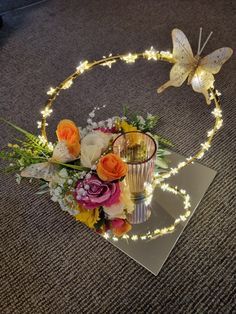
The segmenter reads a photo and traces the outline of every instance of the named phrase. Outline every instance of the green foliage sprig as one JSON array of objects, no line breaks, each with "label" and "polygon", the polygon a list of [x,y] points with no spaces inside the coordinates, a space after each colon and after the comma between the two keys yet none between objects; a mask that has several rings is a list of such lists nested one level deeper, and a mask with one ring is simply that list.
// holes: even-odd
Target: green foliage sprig
[{"label": "green foliage sprig", "polygon": [[10,165],[5,169],[7,172],[12,171],[16,171],[35,163],[47,161],[52,155],[52,151],[48,147],[47,143],[43,143],[38,137],[3,119],[0,120],[6,123],[15,129],[19,132],[24,135],[24,141],[17,138],[15,140],[20,144],[8,144],[8,150],[0,150],[0,159],[6,160],[10,162]]},{"label": "green foliage sprig", "polygon": [[[157,139],[160,145],[172,147],[174,146],[170,139],[168,139],[159,134],[157,134],[154,130],[157,126],[158,122],[161,118],[159,116],[148,113],[147,114],[146,118],[144,118],[140,115],[136,114],[129,115],[129,110],[127,106],[124,106],[123,110],[123,114],[126,118],[127,116],[127,121],[131,124],[136,127],[143,132],[147,133],[148,132],[152,133],[152,135]],[[153,133],[154,133],[156,134],[154,136]]]}]

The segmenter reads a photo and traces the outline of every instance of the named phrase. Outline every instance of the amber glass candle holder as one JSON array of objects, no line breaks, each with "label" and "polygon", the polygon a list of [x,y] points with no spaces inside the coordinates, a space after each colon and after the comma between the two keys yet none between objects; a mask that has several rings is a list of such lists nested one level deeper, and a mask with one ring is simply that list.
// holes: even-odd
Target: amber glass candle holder
[{"label": "amber glass candle holder", "polygon": [[122,160],[127,163],[128,167],[128,172],[125,179],[127,181],[133,199],[138,199],[147,197],[146,187],[152,183],[155,169],[155,165],[157,148],[157,144],[155,140],[148,134],[134,131],[125,133],[118,136],[113,143],[113,152],[121,157]]}]

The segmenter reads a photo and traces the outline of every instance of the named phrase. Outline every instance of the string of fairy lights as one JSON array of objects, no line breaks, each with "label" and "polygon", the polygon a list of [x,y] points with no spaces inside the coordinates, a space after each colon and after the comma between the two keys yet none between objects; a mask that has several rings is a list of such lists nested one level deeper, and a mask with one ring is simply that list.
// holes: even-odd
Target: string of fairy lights
[{"label": "string of fairy lights", "polygon": [[[174,62],[172,54],[167,51],[157,51],[152,47],[149,49],[142,53],[137,53],[113,56],[110,53],[108,57],[104,56],[100,60],[89,63],[87,60],[80,63],[75,72],[69,76],[55,88],[51,87],[47,93],[49,97],[45,104],[44,108],[41,112],[42,116],[42,120],[37,122],[38,128],[40,128],[42,133],[40,140],[45,143],[49,143],[49,148],[53,147],[47,138],[46,127],[48,126],[47,119],[53,112],[52,105],[62,90],[69,89],[72,85],[75,79],[85,72],[90,70],[96,66],[101,66],[111,68],[119,60],[120,60],[128,64],[132,64],[139,58],[143,58],[147,60],[160,60],[172,63]],[[222,126],[223,123],[221,106],[219,97],[221,94],[216,89],[212,88],[210,90],[210,97],[214,102],[215,108],[211,112],[215,119],[213,127],[207,131],[207,135],[205,141],[200,145],[200,149],[193,156],[187,157],[184,161],[180,162],[177,166],[172,168],[167,172],[160,174],[156,174],[155,179],[157,184],[164,179],[167,179],[179,172],[179,170],[197,160],[201,159],[210,148],[213,138],[217,132]]]},{"label": "string of fairy lights", "polygon": [[[168,234],[172,233],[181,222],[184,222],[190,217],[191,213],[190,208],[191,210],[190,195],[183,189],[179,189],[177,186],[173,187],[168,184],[163,182],[158,185],[162,191],[168,192],[173,194],[182,198],[183,204],[183,205],[185,212],[174,219],[174,221],[171,225],[164,227],[160,228],[156,228],[152,231],[150,230],[145,233],[135,234],[130,235],[128,234],[124,234],[121,238],[122,239],[135,241],[140,240],[152,240],[162,236]],[[115,236],[110,233],[106,232],[103,236],[105,239],[109,239],[115,242],[117,242],[120,238],[119,238]],[[152,189],[154,189],[156,184],[152,184]]]},{"label": "string of fairy lights", "polygon": [[[182,161],[168,171],[160,174],[158,172],[154,177],[153,186],[159,185],[162,190],[175,194],[177,194],[183,198],[185,213],[179,216],[171,226],[155,230],[142,235],[134,235],[130,236],[127,234],[122,237],[125,239],[137,240],[139,239],[143,240],[150,239],[172,232],[179,223],[186,220],[190,215],[190,197],[184,190],[180,190],[176,187],[172,187],[166,183],[163,183],[163,180],[167,179],[178,173],[183,168],[197,160],[201,159],[210,148],[214,137],[223,124],[221,105],[219,97],[221,95],[213,86],[209,91],[211,100],[213,100],[214,108],[211,112],[214,118],[213,126],[207,131],[205,141],[200,144],[200,149],[192,156],[187,157],[184,161]],[[53,150],[53,146],[51,142],[49,142],[47,137],[46,128],[48,125],[47,120],[53,112],[52,106],[62,90],[69,89],[77,78],[86,72],[92,70],[94,67],[99,66],[108,67],[110,70],[114,64],[119,60],[128,64],[132,64],[136,62],[136,60],[142,58],[147,60],[164,61],[171,63],[175,63],[172,54],[168,51],[157,51],[152,47],[148,50],[146,50],[142,53],[130,53],[123,55],[114,55],[110,54],[97,61],[90,62],[87,60],[81,62],[76,69],[76,71],[69,76],[56,87],[50,87],[47,93],[49,97],[45,104],[44,108],[41,112],[42,116],[42,121],[37,121],[37,125],[41,130],[41,134],[39,138],[43,143],[48,145],[49,149]],[[119,239],[113,236],[112,238],[115,242]],[[105,233],[104,237],[107,238],[109,235]]]}]

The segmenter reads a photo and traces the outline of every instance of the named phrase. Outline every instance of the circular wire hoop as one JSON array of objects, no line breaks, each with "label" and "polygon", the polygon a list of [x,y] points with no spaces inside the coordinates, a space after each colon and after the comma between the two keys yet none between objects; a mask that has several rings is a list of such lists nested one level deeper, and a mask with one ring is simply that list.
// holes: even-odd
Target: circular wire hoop
[{"label": "circular wire hoop", "polygon": [[[50,89],[47,93],[49,97],[45,104],[44,110],[41,111],[42,117],[40,124],[41,129],[42,137],[45,142],[48,142],[46,130],[47,122],[47,118],[51,115],[52,111],[52,106],[56,99],[63,90],[70,88],[74,81],[76,79],[85,72],[92,70],[95,66],[106,66],[110,68],[112,67],[112,65],[118,61],[122,61],[126,63],[134,63],[138,59],[142,58],[148,60],[165,61],[170,63],[174,63],[174,61],[171,53],[163,51],[157,51],[152,48],[142,53],[131,54],[125,55],[116,55],[114,56],[110,55],[99,60],[92,62],[85,61],[80,63],[80,64],[76,69],[76,71],[69,76],[56,87]],[[222,117],[221,103],[219,97],[220,93],[214,88],[210,88],[209,91],[211,100],[213,100],[214,104],[214,108],[211,112],[214,117],[214,121],[212,127],[208,131],[204,142],[200,144],[199,150],[191,156],[187,157],[186,159],[175,166],[168,171],[164,173],[155,175],[155,183],[157,184],[166,179],[176,174],[183,168],[197,160],[201,159],[211,146],[212,141],[214,137],[217,132],[221,127],[223,122]]]}]

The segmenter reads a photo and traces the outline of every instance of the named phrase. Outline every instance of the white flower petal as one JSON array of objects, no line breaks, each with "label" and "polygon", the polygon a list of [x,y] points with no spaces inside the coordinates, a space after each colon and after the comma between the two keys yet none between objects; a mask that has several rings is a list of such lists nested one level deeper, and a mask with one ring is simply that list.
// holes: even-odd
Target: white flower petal
[{"label": "white flower petal", "polygon": [[82,166],[91,168],[95,163],[101,156],[102,152],[103,152],[107,149],[112,136],[113,135],[102,133],[104,132],[99,131],[95,131],[88,134],[82,139],[81,144],[81,162]]}]

